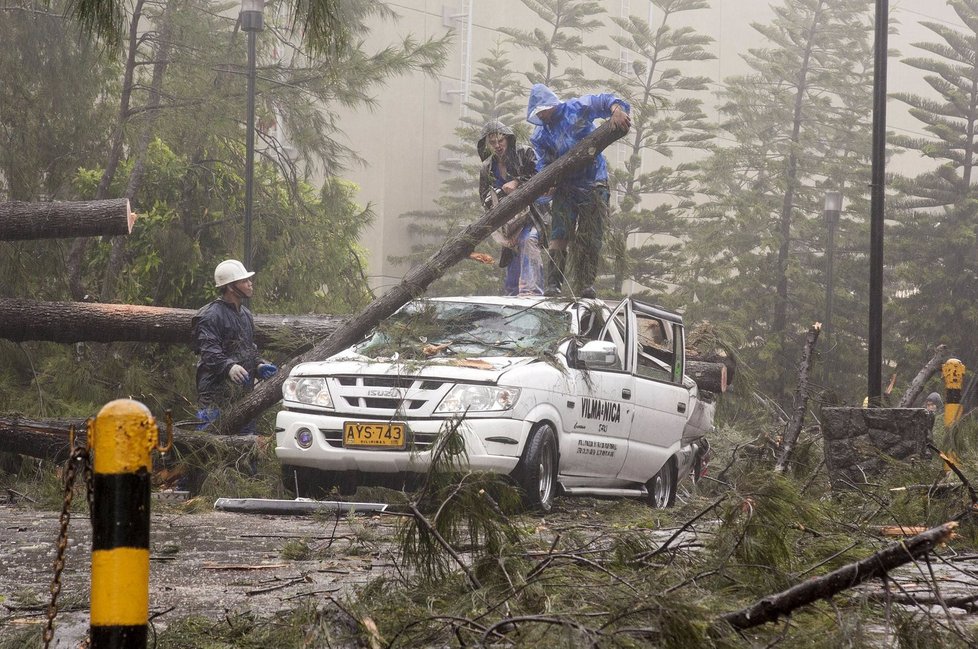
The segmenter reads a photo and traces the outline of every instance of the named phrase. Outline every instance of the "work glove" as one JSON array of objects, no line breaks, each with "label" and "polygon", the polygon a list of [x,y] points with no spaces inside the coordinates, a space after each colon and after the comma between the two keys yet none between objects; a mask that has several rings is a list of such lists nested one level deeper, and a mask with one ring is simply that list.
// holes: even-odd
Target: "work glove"
[{"label": "work glove", "polygon": [[208,408],[203,408],[197,411],[196,416],[199,421],[197,426],[197,430],[205,430],[210,424],[218,419],[220,415],[220,410],[215,407],[206,407]]},{"label": "work glove", "polygon": [[263,363],[258,365],[257,370],[257,375],[260,380],[265,380],[277,373],[278,369],[274,364],[268,363]]},{"label": "work glove", "polygon": [[231,381],[237,384],[242,385],[246,383],[249,379],[249,375],[246,369],[239,364],[233,364],[228,373],[228,376]]}]

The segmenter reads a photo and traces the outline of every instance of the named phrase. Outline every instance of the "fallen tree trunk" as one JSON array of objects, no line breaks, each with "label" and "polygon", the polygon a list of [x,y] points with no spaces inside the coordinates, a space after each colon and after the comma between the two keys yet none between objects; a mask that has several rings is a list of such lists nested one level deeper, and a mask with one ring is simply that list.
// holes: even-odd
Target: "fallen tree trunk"
[{"label": "fallen tree trunk", "polygon": [[16,201],[0,203],[0,240],[8,241],[17,240],[124,235],[130,234],[137,215],[131,211],[128,198],[89,201],[29,203]]},{"label": "fallen tree trunk", "polygon": [[904,408],[911,407],[913,403],[923,390],[923,386],[941,367],[949,357],[948,347],[944,344],[940,344],[935,347],[933,356],[918,373],[909,386],[901,398],[898,407]]},{"label": "fallen tree trunk", "polygon": [[[86,419],[30,419],[14,416],[0,417],[0,451],[62,463],[67,459],[70,451],[70,428],[75,428],[76,443],[85,443],[87,439]],[[174,427],[174,448],[181,457],[224,460],[230,462],[254,447],[255,439],[251,437],[222,436]],[[157,420],[161,436],[166,437],[166,421]]]},{"label": "fallen tree trunk", "polygon": [[721,363],[692,360],[686,360],[686,374],[695,380],[700,389],[720,394],[724,393],[728,387],[727,378],[727,367]]},{"label": "fallen tree trunk", "polygon": [[230,408],[220,425],[222,431],[235,431],[280,400],[282,385],[291,367],[301,362],[324,359],[353,344],[380,322],[413,298],[419,297],[432,282],[443,275],[447,269],[468,256],[476,246],[496,229],[544,194],[565,175],[591,162],[596,154],[624,135],[628,130],[617,130],[611,121],[607,121],[569,151],[518,188],[478,220],[450,239],[425,263],[409,271],[400,283],[379,299],[375,300],[327,339],[286,365],[274,376],[263,382],[253,391]]},{"label": "fallen tree trunk", "polygon": [[900,542],[894,543],[882,550],[860,561],[846,565],[824,576],[806,581],[777,594],[767,596],[746,608],[722,615],[720,619],[739,631],[777,620],[780,616],[786,616],[796,609],[821,599],[825,599],[868,580],[883,576],[891,570],[926,554],[949,539],[958,524],[954,522],[949,522]]},{"label": "fallen tree trunk", "polygon": [[[131,305],[76,302],[36,302],[28,300],[0,298],[0,337],[17,342],[31,340],[67,343],[84,342],[116,342],[191,343],[191,320],[196,310]],[[255,314],[256,341],[262,349],[275,349],[295,353],[332,334],[347,319],[335,316],[260,315]]]},{"label": "fallen tree trunk", "polygon": [[806,335],[806,340],[799,369],[798,384],[794,396],[792,417],[786,428],[775,468],[776,472],[783,472],[799,436],[802,428],[809,398],[808,373],[810,368],[812,352],[820,333],[821,323],[815,322],[809,329]]}]

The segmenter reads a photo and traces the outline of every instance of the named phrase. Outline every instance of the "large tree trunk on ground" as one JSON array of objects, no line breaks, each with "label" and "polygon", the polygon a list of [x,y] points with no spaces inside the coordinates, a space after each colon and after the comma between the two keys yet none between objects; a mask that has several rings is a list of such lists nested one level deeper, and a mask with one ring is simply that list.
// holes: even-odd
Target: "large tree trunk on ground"
[{"label": "large tree trunk on ground", "polygon": [[131,212],[128,198],[106,200],[38,203],[14,202],[0,203],[0,239],[4,241],[112,235],[128,235],[131,231],[136,214]]},{"label": "large tree trunk on ground", "polygon": [[808,377],[813,349],[821,332],[821,323],[814,323],[809,329],[806,335],[806,340],[799,369],[798,382],[793,402],[794,406],[791,420],[786,428],[775,469],[778,472],[783,472],[799,436],[803,424],[809,398],[809,392]]},{"label": "large tree trunk on ground", "polygon": [[230,408],[222,419],[222,431],[239,430],[243,425],[280,400],[282,386],[291,366],[300,362],[324,359],[353,344],[381,321],[412,299],[420,296],[433,281],[442,276],[447,269],[468,256],[481,241],[557,183],[566,174],[587,164],[600,152],[628,131],[616,129],[609,120],[577,144],[577,145],[528,181],[490,210],[480,219],[449,240],[424,264],[409,271],[400,283],[383,296],[374,301],[326,340],[316,345],[312,350],[293,360],[274,376],[260,384],[254,391]]},{"label": "large tree trunk on ground", "polygon": [[901,398],[898,407],[904,408],[910,406],[922,391],[923,385],[927,382],[949,357],[947,346],[943,344],[940,344],[935,347],[933,356],[924,366],[913,380],[907,390]]},{"label": "large tree trunk on ground", "polygon": [[743,609],[723,615],[720,619],[739,630],[749,628],[777,620],[780,616],[786,616],[796,609],[821,599],[825,599],[868,580],[883,576],[889,571],[928,553],[949,539],[957,526],[956,522],[949,522],[892,545],[860,561],[849,564],[826,575],[800,583],[780,593],[770,595]]},{"label": "large tree trunk on ground", "polygon": [[[70,419],[66,420],[44,419],[35,420],[18,417],[0,417],[0,451],[57,462],[62,462],[68,458],[70,447],[70,429],[74,425],[77,443],[85,443],[87,439],[87,428],[85,419]],[[254,437],[221,436],[203,432],[174,428],[174,448],[181,457],[193,457],[197,459],[195,464],[204,465],[211,460],[221,460],[232,462],[243,453],[251,450],[256,442]],[[166,442],[166,422],[158,418],[162,444]]]},{"label": "large tree trunk on ground", "polygon": [[[27,300],[0,298],[0,337],[17,342],[32,340],[68,343],[83,342],[116,342],[191,343],[191,320],[196,310],[131,305],[73,302],[35,302]],[[326,316],[255,315],[256,341],[260,347],[297,353],[332,334],[347,318]]]}]

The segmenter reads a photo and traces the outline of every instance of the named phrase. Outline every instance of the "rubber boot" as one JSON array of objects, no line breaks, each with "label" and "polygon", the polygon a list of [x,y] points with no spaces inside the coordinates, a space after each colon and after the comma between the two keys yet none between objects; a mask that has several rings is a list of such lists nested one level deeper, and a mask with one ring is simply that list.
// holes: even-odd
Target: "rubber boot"
[{"label": "rubber boot", "polygon": [[546,281],[546,285],[544,295],[550,297],[559,296],[561,293],[561,287],[564,277],[564,273],[567,257],[567,250],[549,249]]}]

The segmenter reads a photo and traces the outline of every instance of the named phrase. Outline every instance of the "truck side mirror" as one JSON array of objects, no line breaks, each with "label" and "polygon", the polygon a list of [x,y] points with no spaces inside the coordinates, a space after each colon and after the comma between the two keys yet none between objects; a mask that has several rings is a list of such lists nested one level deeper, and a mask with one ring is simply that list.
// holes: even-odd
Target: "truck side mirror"
[{"label": "truck side mirror", "polygon": [[578,361],[583,363],[588,367],[600,368],[619,367],[620,365],[617,346],[613,342],[596,340],[587,342],[584,346],[579,349],[577,355]]}]

